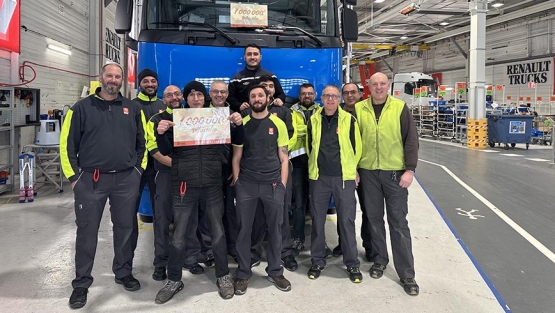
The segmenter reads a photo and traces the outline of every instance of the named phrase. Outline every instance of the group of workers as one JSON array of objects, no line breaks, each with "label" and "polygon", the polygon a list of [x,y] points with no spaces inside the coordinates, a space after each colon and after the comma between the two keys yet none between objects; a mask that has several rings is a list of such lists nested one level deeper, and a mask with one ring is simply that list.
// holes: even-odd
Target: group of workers
[{"label": "group of workers", "polygon": [[[133,260],[138,237],[137,209],[144,186],[148,184],[153,210],[155,250],[153,280],[166,281],[155,297],[156,304],[166,303],[183,288],[182,269],[200,275],[205,269],[197,262],[202,253],[204,266],[215,267],[217,291],[223,299],[245,294],[252,275],[252,267],[260,265],[262,241],[267,233],[266,253],[268,281],[281,291],[291,291],[291,283],[283,275],[284,269],[294,271],[299,268],[295,258],[305,247],[305,219],[308,206],[312,224],[308,278],[317,279],[325,268],[328,256],[342,256],[349,280],[355,283],[362,282],[355,229],[356,191],[363,215],[361,231],[366,260],[373,263],[369,271],[372,278],[381,278],[389,262],[384,217],[386,209],[395,268],[407,295],[418,295],[420,287],[416,284],[410,231],[406,217],[408,212],[407,196],[418,160],[418,138],[411,114],[404,102],[388,95],[390,84],[385,73],[376,73],[370,79],[371,97],[363,101],[357,84],[348,83],[343,86],[327,85],[321,91],[322,106],[315,103],[316,91],[311,83],[301,84],[299,91],[299,102],[288,108],[285,104],[285,95],[276,76],[260,66],[262,55],[260,47],[250,43],[244,50],[245,69],[236,74],[228,85],[219,79],[211,83],[208,96],[205,85],[193,80],[181,88],[171,85],[164,88],[162,101],[158,97],[158,75],[148,68],[138,74],[140,93],[133,101],[120,95],[124,71],[119,65],[111,63],[104,66],[99,77],[101,86],[89,96],[75,103],[68,112],[62,128],[60,144],[62,168],[74,191],[77,232],[73,289],[68,303],[71,308],[81,308],[86,304],[88,289],[93,282],[92,271],[97,244],[98,231],[105,204],[109,198],[113,229],[114,255],[112,268],[116,282],[129,291],[140,290],[140,283],[132,274]],[[173,110],[229,107],[230,144],[176,146]],[[329,200],[332,195],[337,213],[338,246],[331,251],[326,245],[325,224]],[[232,279],[228,266],[228,255],[239,265]]]}]

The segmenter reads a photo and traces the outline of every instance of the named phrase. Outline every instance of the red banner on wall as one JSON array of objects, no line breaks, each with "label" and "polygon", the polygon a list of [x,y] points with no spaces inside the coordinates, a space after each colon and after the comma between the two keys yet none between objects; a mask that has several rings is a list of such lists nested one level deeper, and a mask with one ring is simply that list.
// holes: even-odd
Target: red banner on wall
[{"label": "red banner on wall", "polygon": [[20,52],[20,0],[0,0],[0,49],[2,49],[18,53]]}]

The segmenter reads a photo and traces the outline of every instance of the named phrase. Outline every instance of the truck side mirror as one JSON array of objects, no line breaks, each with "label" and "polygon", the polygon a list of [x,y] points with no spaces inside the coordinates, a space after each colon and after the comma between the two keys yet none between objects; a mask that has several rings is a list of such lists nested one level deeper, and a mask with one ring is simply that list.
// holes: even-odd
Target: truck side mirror
[{"label": "truck side mirror", "polygon": [[356,42],[358,39],[358,19],[357,15],[355,11],[344,6],[342,9],[341,23],[342,33],[342,38],[344,42]]},{"label": "truck side mirror", "polygon": [[117,34],[124,34],[131,31],[132,22],[133,8],[133,0],[120,0],[117,4],[116,10],[115,23],[115,30]]}]

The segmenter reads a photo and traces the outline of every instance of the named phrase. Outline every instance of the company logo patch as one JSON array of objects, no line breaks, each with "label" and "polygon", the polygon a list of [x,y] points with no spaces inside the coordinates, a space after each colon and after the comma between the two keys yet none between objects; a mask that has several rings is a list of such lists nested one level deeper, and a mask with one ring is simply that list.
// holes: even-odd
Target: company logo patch
[{"label": "company logo patch", "polygon": [[279,115],[277,113],[277,112],[271,113],[275,116]]},{"label": "company logo patch", "polygon": [[127,115],[128,113],[129,115],[129,111],[127,107],[123,107],[123,113]]},{"label": "company logo patch", "polygon": [[269,135],[273,135],[274,133],[274,128],[271,128],[271,126],[268,130]]}]

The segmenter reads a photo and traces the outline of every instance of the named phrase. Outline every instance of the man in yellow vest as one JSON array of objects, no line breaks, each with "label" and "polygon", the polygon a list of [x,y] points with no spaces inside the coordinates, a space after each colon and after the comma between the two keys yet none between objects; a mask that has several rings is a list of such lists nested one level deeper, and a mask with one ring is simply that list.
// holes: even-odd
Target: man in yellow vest
[{"label": "man in yellow vest", "polygon": [[363,277],[359,269],[360,264],[358,257],[355,226],[356,206],[355,191],[357,180],[357,167],[361,154],[361,138],[356,119],[350,114],[339,107],[340,99],[340,89],[333,85],[327,85],[322,92],[323,107],[318,109],[310,118],[307,127],[307,141],[306,148],[308,156],[308,174],[310,182],[309,192],[310,206],[312,218],[311,249],[311,257],[312,265],[308,272],[308,278],[317,280],[326,264],[325,231],[326,214],[328,209],[329,198],[333,195],[336,206],[339,228],[341,232],[341,245],[343,249],[343,261],[347,269],[350,280],[355,283],[361,283]]},{"label": "man in yellow vest", "polygon": [[379,72],[371,76],[369,85],[371,95],[368,99],[355,104],[355,110],[362,137],[362,156],[358,166],[362,188],[364,205],[371,230],[372,251],[374,255],[374,263],[370,270],[371,277],[377,279],[383,276],[383,272],[389,262],[384,221],[384,200],[388,219],[393,257],[396,270],[406,293],[410,295],[419,295],[419,287],[415,280],[414,261],[412,251],[411,235],[406,217],[408,212],[408,188],[412,182],[418,158],[418,138],[415,125],[410,111],[404,102],[389,95],[390,83],[386,75]]}]

